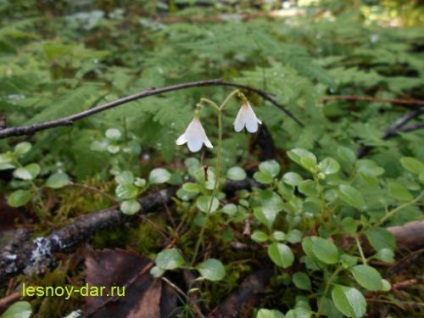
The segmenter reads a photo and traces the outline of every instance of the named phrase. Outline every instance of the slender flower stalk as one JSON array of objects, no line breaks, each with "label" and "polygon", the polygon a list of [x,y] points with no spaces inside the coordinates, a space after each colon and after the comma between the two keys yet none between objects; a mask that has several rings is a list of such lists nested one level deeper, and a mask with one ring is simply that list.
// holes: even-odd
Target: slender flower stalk
[{"label": "slender flower stalk", "polygon": [[187,143],[188,147],[191,152],[196,152],[200,150],[203,144],[209,148],[213,148],[213,145],[207,137],[204,129],[200,121],[198,112],[196,111],[193,119],[188,126],[183,134],[177,139],[176,144],[181,145]]},{"label": "slender flower stalk", "polygon": [[258,125],[263,123],[257,118],[257,117],[253,110],[253,109],[250,104],[247,100],[245,100],[240,108],[240,109],[234,122],[234,128],[236,132],[240,132],[245,126],[247,130],[247,131],[251,133],[255,133],[258,129]]},{"label": "slender flower stalk", "polygon": [[194,254],[193,253],[192,266],[195,263],[197,255],[203,236],[212,209],[213,199],[217,194],[219,186],[219,181],[221,177],[221,169],[220,169],[222,157],[222,137],[223,133],[222,116],[222,108],[219,107],[218,109],[218,139],[217,158],[216,171],[214,188],[213,188],[207,213],[199,234],[199,237],[196,243]]},{"label": "slender flower stalk", "polygon": [[[218,116],[218,138],[217,157],[215,173],[215,183],[211,195],[210,200],[204,221],[201,227],[195,247],[191,265],[195,264],[197,256],[211,212],[214,198],[217,196],[219,189],[219,183],[221,176],[222,153],[223,129],[223,122],[222,115],[224,107],[226,106],[230,99],[237,95],[243,102],[236,119],[234,125],[236,131],[240,131],[246,126],[247,131],[253,133],[258,130],[258,125],[262,123],[256,116],[250,104],[244,95],[239,90],[235,90],[227,96],[223,103],[219,106],[209,99],[203,98],[201,100],[197,107],[201,108],[203,104],[208,104],[217,110]],[[184,134],[179,137],[177,141],[177,145],[181,145],[187,143],[190,151],[195,152],[201,149],[203,142],[207,147],[212,148],[212,145],[207,137],[199,119],[198,110],[197,110],[194,118],[187,128]]]}]

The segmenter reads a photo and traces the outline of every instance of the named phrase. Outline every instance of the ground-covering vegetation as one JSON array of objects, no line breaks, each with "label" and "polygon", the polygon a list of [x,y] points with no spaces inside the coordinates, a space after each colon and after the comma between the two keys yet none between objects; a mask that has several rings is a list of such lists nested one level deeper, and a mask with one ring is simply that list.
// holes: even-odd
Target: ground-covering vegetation
[{"label": "ground-covering vegetation", "polygon": [[[419,1],[302,1],[281,11],[282,1],[62,1],[0,0],[0,308],[10,318],[15,310],[22,317],[63,317],[74,311],[75,316],[114,317],[418,317],[424,315],[423,261],[424,143],[422,115],[424,104],[424,47],[423,8]],[[44,296],[22,297],[22,285],[83,287],[87,284],[97,286],[125,286],[125,297]],[[192,153],[180,138],[194,117],[198,117],[212,146]],[[258,127],[235,132],[233,122],[245,105],[250,105],[261,123]]]}]

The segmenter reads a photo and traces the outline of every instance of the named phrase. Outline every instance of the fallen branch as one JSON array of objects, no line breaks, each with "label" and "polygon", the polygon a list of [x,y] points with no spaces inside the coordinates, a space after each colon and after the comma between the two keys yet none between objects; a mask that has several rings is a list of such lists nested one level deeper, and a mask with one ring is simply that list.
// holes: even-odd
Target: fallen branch
[{"label": "fallen branch", "polygon": [[376,97],[358,96],[346,95],[348,96],[327,96],[321,99],[320,102],[321,104],[325,104],[330,101],[339,100],[354,101],[358,101],[381,102],[385,102],[404,105],[405,106],[403,107],[420,106],[418,107],[424,106],[424,101],[422,100],[408,99],[398,99],[380,98]]},{"label": "fallen branch", "polygon": [[417,221],[411,222],[406,224],[402,226],[398,226],[390,227],[389,230],[395,236],[397,245],[398,248],[402,248],[414,250],[418,249],[423,247],[424,243],[424,221]]},{"label": "fallen branch", "polygon": [[17,301],[22,297],[22,293],[20,292],[15,292],[1,299],[0,300],[0,313],[3,313],[4,309],[5,311],[9,306]]},{"label": "fallen branch", "polygon": [[[141,215],[154,211],[172,202],[172,198],[178,190],[174,187],[147,195],[138,200],[142,207],[141,212],[135,216],[126,216],[116,207],[87,214],[76,219],[75,222],[61,229],[53,231],[51,234],[45,237],[40,237],[30,240],[31,232],[22,229],[18,230],[14,240],[13,238],[0,253],[0,286],[9,279],[21,273],[29,274],[34,273],[40,273],[55,265],[54,253],[63,252],[72,252],[78,244],[89,239],[93,235],[99,231],[109,228],[122,226],[127,223],[139,219]],[[254,181],[249,179],[242,181],[228,181],[223,190],[229,194],[241,189],[246,189],[258,184]]]},{"label": "fallen branch", "polygon": [[97,232],[108,228],[117,227],[136,219],[143,213],[151,212],[163,205],[163,202],[170,202],[171,198],[175,195],[176,189],[172,188],[147,195],[139,200],[142,207],[142,212],[136,216],[126,216],[116,207],[88,214],[78,218],[75,222],[61,229],[53,231],[51,234],[45,237],[40,237],[24,242],[20,239],[18,243],[16,241],[6,246],[0,254],[0,285],[4,284],[7,280],[21,273],[29,274],[34,273],[42,273],[47,269],[55,266],[55,262],[54,253],[63,252],[72,252],[78,244],[88,239]]},{"label": "fallen branch", "polygon": [[23,126],[6,128],[0,130],[0,139],[15,136],[29,135],[44,130],[61,126],[71,125],[76,121],[121,105],[144,98],[169,92],[196,87],[211,86],[225,86],[238,88],[250,91],[255,93],[281,110],[298,124],[303,127],[303,123],[295,117],[293,113],[275,100],[270,93],[249,86],[221,80],[222,79],[215,79],[211,80],[199,81],[173,85],[161,88],[149,88],[139,93],[122,98],[112,102],[89,109],[76,114],[50,121],[27,126]]},{"label": "fallen branch", "polygon": [[424,279],[422,278],[418,278],[414,279],[411,279],[404,281],[399,282],[392,285],[392,289],[397,289],[395,290],[404,289],[410,288],[413,285],[422,284],[424,283]]},{"label": "fallen branch", "polygon": [[306,10],[297,8],[289,10],[286,9],[282,10],[275,10],[267,12],[261,12],[229,14],[222,14],[210,16],[205,16],[197,15],[185,17],[171,16],[156,17],[154,21],[158,23],[178,23],[182,22],[197,23],[223,23],[231,21],[242,21],[244,22],[255,19],[264,18],[276,19],[287,18],[306,15]]},{"label": "fallen branch", "polygon": [[[404,127],[408,122],[415,118],[419,117],[423,112],[421,109],[417,109],[410,112],[403,116],[397,120],[390,126],[386,129],[384,134],[382,138],[384,140],[390,139],[392,137],[396,135],[400,132],[405,132],[414,130],[418,129],[415,126],[412,130],[407,127]],[[370,146],[362,146],[358,149],[357,156],[358,158],[362,158],[373,148]],[[422,126],[419,126],[419,128],[422,128]]]}]

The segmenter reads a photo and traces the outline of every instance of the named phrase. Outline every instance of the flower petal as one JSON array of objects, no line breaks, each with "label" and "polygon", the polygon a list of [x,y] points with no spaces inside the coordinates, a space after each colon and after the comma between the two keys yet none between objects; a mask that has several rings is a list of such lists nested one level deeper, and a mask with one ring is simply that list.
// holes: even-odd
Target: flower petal
[{"label": "flower petal", "polygon": [[213,147],[210,141],[207,137],[204,129],[201,123],[199,117],[195,116],[186,129],[183,135],[182,135],[176,140],[177,145],[181,145],[187,143],[188,147],[191,152],[198,152],[201,148],[203,143],[209,148],[213,148]]},{"label": "flower petal", "polygon": [[202,141],[200,139],[197,139],[193,140],[189,140],[187,144],[190,151],[192,152],[196,152],[200,150],[202,146]]},{"label": "flower petal", "polygon": [[251,133],[255,133],[258,129],[258,124],[261,124],[261,122],[256,116],[251,106],[249,104],[248,110],[245,112],[249,114],[246,117],[246,127],[247,131]]},{"label": "flower petal", "polygon": [[178,145],[182,145],[186,143],[187,141],[185,133],[183,134],[177,139],[176,144]]},{"label": "flower petal", "polygon": [[206,137],[204,141],[204,144],[207,146],[205,147],[212,148],[213,148],[213,146],[209,139]]},{"label": "flower petal", "polygon": [[255,133],[258,129],[258,122],[256,118],[249,118],[247,122],[246,123],[246,127],[247,131],[251,133]]},{"label": "flower petal", "polygon": [[240,108],[235,121],[234,124],[235,131],[237,132],[241,131],[245,126],[247,130],[247,131],[251,133],[257,132],[258,128],[258,124],[261,124],[261,121],[257,118],[255,113],[254,113],[253,109],[249,103],[244,103]]},{"label": "flower petal", "polygon": [[236,132],[239,132],[244,128],[245,124],[245,120],[244,116],[243,105],[239,110],[239,111],[234,122],[234,128]]}]

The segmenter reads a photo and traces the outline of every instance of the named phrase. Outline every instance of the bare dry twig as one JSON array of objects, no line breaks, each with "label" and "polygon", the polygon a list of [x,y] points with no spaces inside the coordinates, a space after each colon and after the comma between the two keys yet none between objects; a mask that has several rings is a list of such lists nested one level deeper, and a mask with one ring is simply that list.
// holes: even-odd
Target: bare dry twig
[{"label": "bare dry twig", "polygon": [[[424,111],[420,109],[416,109],[406,114],[397,120],[385,130],[385,132],[382,138],[383,140],[387,140],[396,135],[400,132],[405,132],[419,129],[424,127],[423,125],[419,125],[418,127],[414,126],[409,126],[405,127],[406,124],[413,119],[419,117]],[[372,146],[362,146],[358,149],[357,156],[358,158],[362,158],[371,150]],[[412,129],[409,127],[413,127]]]},{"label": "bare dry twig", "polygon": [[144,98],[169,92],[196,87],[213,86],[223,86],[239,88],[253,92],[257,94],[270,103],[279,109],[301,126],[304,126],[302,122],[294,116],[294,114],[285,107],[279,103],[273,98],[271,93],[245,85],[226,81],[219,79],[214,79],[212,80],[208,80],[184,83],[169,86],[161,88],[149,88],[133,95],[128,96],[103,105],[98,106],[69,116],[46,122],[39,123],[27,126],[11,127],[0,130],[0,139],[15,136],[31,135],[39,131],[61,126],[71,125],[76,121],[121,105]]},{"label": "bare dry twig", "polygon": [[405,107],[406,107],[410,108],[416,106],[420,106],[418,107],[424,106],[424,101],[422,100],[408,99],[395,99],[383,98],[363,96],[346,95],[343,95],[339,96],[327,96],[321,99],[320,103],[324,104],[330,101],[338,100],[357,101],[381,102],[386,102],[396,104],[401,104]]}]

